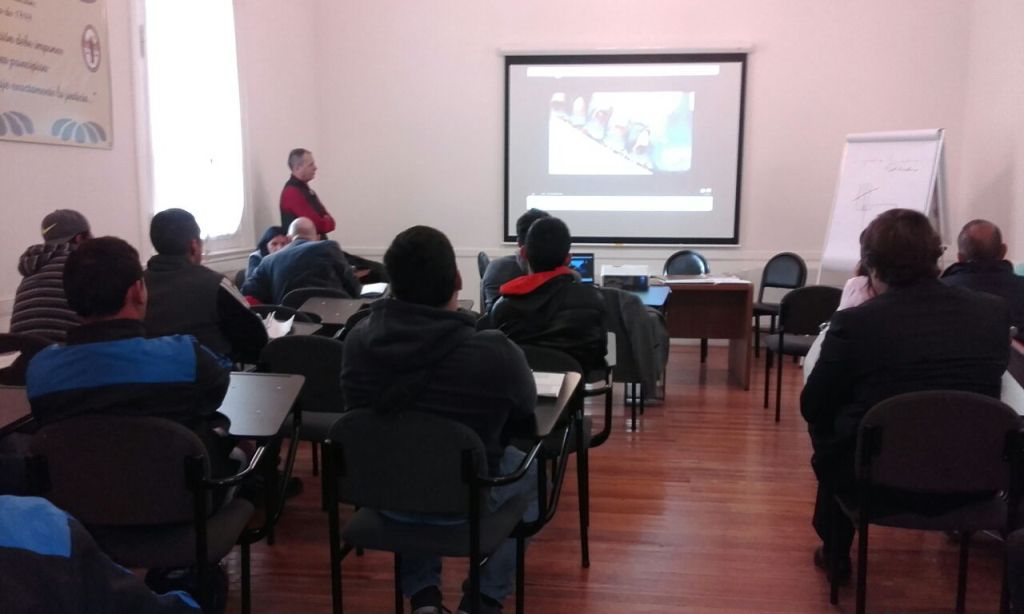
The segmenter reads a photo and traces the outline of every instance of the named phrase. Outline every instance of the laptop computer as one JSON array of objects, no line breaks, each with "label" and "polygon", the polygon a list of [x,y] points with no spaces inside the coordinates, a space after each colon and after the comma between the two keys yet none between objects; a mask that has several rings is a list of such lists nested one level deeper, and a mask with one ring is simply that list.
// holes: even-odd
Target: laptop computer
[{"label": "laptop computer", "polygon": [[569,267],[576,271],[580,275],[582,283],[595,284],[595,259],[593,253],[570,253]]}]

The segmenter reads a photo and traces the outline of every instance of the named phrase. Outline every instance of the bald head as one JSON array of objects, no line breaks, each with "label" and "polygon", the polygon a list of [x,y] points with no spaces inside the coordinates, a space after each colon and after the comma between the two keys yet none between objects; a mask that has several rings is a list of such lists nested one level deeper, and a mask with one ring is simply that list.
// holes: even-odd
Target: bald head
[{"label": "bald head", "polygon": [[976,219],[967,223],[960,232],[958,239],[958,261],[963,262],[997,262],[1004,259],[1007,251],[1007,246],[1003,243],[1000,229],[994,224],[986,220]]},{"label": "bald head", "polygon": [[288,235],[292,240],[297,239],[304,239],[312,241],[318,240],[319,236],[316,230],[315,224],[309,218],[303,217],[298,217],[290,225],[288,231]]}]

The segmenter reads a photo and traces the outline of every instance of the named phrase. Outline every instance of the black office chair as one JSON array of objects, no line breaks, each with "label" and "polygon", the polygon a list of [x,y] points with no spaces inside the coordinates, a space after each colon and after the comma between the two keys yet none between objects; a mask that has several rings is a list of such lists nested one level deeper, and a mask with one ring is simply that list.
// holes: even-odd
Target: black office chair
[{"label": "black office chair", "polygon": [[[477,605],[480,597],[480,567],[485,557],[513,534],[528,506],[526,497],[513,497],[495,511],[485,510],[489,488],[523,479],[540,448],[539,442],[530,451],[515,472],[507,476],[489,477],[485,449],[477,433],[463,424],[423,412],[406,411],[387,416],[370,409],[356,409],[345,413],[334,425],[324,446],[324,478],[328,485],[328,496],[333,612],[342,613],[342,588],[341,561],[351,550],[361,548],[394,552],[396,613],[403,610],[403,598],[399,584],[402,553],[469,558],[470,596]],[[421,525],[396,521],[378,511],[467,517],[467,522],[453,525]],[[524,612],[525,537],[517,535],[516,612]],[[354,504],[359,509],[342,528],[338,513],[338,503]]]},{"label": "black office chair", "polygon": [[764,407],[768,408],[770,374],[772,367],[774,354],[780,354],[776,376],[776,402],[775,421],[779,422],[780,418],[782,373],[784,360],[783,356],[805,357],[824,323],[828,322],[838,307],[842,293],[840,289],[827,286],[806,286],[792,291],[781,299],[777,332],[767,337],[765,344],[768,353],[765,362],[765,380]]},{"label": "black office chair", "polygon": [[0,370],[0,385],[11,386],[24,386],[27,367],[33,356],[44,348],[52,344],[50,340],[36,335],[26,334],[7,333],[0,335],[0,354],[12,352],[19,352],[20,354],[12,364]]},{"label": "black office chair", "polygon": [[239,498],[230,498],[218,508],[213,507],[216,498],[224,499],[225,489],[239,484],[256,470],[265,449],[259,447],[247,467],[236,475],[220,479],[211,478],[207,450],[194,432],[181,425],[163,418],[96,415],[82,415],[46,426],[32,437],[30,465],[41,494],[84,524],[104,552],[114,561],[129,568],[196,567],[200,602],[208,605],[211,589],[206,568],[224,558],[238,542],[241,546],[242,612],[250,612],[250,570],[249,547],[252,535],[244,531],[255,510],[250,502]]},{"label": "black office chair", "polygon": [[241,288],[244,284],[246,280],[246,269],[239,269],[233,277],[233,282],[236,288]]},{"label": "black office chair", "polygon": [[774,334],[776,330],[776,320],[779,309],[779,303],[764,301],[765,288],[792,289],[803,287],[806,283],[807,269],[805,262],[799,255],[791,252],[784,252],[775,255],[767,262],[763,270],[757,299],[753,307],[755,346],[755,356],[759,356],[761,326],[759,317],[766,316],[770,317],[770,334]]},{"label": "black office chair", "polygon": [[344,290],[338,288],[324,287],[304,287],[294,289],[286,293],[281,302],[282,305],[296,309],[300,309],[307,300],[314,297],[337,298],[353,298]]},{"label": "black office chair", "polygon": [[[606,396],[604,411],[604,421],[601,431],[594,433],[593,418],[584,415],[583,408],[584,389],[580,387],[570,402],[566,426],[571,428],[569,446],[566,453],[577,453],[577,480],[580,523],[581,564],[585,569],[590,566],[589,549],[589,450],[600,445],[609,438],[612,424],[610,390]],[[521,346],[531,370],[542,372],[582,372],[579,362],[567,353],[548,348],[533,346]],[[541,452],[543,462],[552,461],[553,466],[562,452],[563,433],[556,430],[544,440]]]},{"label": "black office chair", "polygon": [[637,409],[643,414],[646,395],[655,387],[662,376],[668,353],[668,346],[660,347],[661,340],[667,340],[667,332],[657,333],[656,327],[665,327],[664,315],[659,312],[647,308],[636,295],[614,288],[600,288],[605,301],[608,331],[615,335],[616,356],[612,377],[613,382],[624,383],[624,394],[629,403],[631,412],[631,431],[637,431]]},{"label": "black office chair", "polygon": [[[1020,417],[1013,409],[995,399],[979,394],[957,391],[929,391],[904,394],[882,401],[867,413],[859,428],[855,466],[857,493],[836,493],[840,507],[858,529],[857,613],[862,614],[866,611],[866,585],[869,524],[920,530],[955,531],[961,536],[956,612],[964,612],[969,541],[973,532],[991,529],[1005,533],[1016,528],[1021,493],[1019,488],[1022,437]],[[831,572],[831,603],[838,603],[838,576]],[[830,570],[836,570],[839,553],[833,549]]]},{"label": "black office chair", "polygon": [[[676,252],[669,257],[665,262],[663,270],[663,275],[705,275],[710,274],[710,268],[706,260],[700,253],[690,250],[682,250]],[[700,351],[701,363],[705,363],[708,351],[708,338],[702,338],[701,341]]]},{"label": "black office chair", "polygon": [[482,278],[490,262],[490,258],[486,252],[480,251],[477,255],[477,263],[479,275]]},{"label": "black office chair", "polygon": [[341,384],[341,372],[344,344],[331,337],[308,336],[287,336],[272,340],[264,347],[260,357],[260,371],[275,373],[299,374],[305,376],[305,383],[295,405],[303,412],[300,439],[311,442],[313,476],[319,475],[319,448],[327,438],[333,424],[341,417],[344,407]]}]

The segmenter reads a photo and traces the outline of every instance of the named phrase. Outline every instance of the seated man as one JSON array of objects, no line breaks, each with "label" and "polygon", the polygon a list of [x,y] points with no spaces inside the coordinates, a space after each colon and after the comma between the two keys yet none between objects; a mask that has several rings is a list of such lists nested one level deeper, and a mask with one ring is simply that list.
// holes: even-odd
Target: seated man
[{"label": "seated man", "polygon": [[[942,252],[940,239],[924,215],[912,210],[894,209],[881,214],[871,222],[861,237],[861,257],[877,296],[868,302],[834,313],[817,361],[801,395],[801,412],[808,423],[814,451],[811,462],[819,482],[813,525],[824,545],[815,552],[815,564],[825,569],[832,548],[839,549],[839,581],[847,581],[850,571],[849,551],[855,527],[837,508],[832,494],[854,489],[854,454],[858,427],[865,413],[878,403],[897,394],[927,390],[963,390],[999,398],[1001,377],[1008,363],[1009,319],[1003,299],[939,283],[937,261]],[[829,521],[835,518],[839,524],[833,529]]]},{"label": "seated man", "polygon": [[186,593],[177,591],[158,596],[130,571],[112,561],[98,546],[86,529],[76,520],[44,499],[33,497],[0,496],[0,610],[6,614],[32,614],[42,612],[76,612],[84,614],[114,612],[143,612],[177,614],[201,614],[200,606]]},{"label": "seated man", "polygon": [[280,304],[285,295],[293,289],[309,287],[328,287],[342,290],[355,299],[360,295],[361,285],[338,244],[330,240],[320,240],[313,222],[306,218],[297,218],[291,224],[289,228],[290,245],[265,258],[243,285],[242,293],[255,298],[264,303]]},{"label": "seated man", "polygon": [[[462,286],[453,248],[441,231],[418,225],[398,234],[384,256],[394,298],[373,302],[370,315],[356,324],[345,342],[342,383],[347,408],[372,407],[384,413],[408,408],[442,416],[468,425],[479,435],[486,448],[491,474],[511,473],[525,456],[513,446],[505,447],[505,427],[512,421],[532,417],[536,396],[533,377],[521,350],[496,331],[476,332],[472,315],[457,311],[457,295]],[[401,585],[416,614],[441,613],[440,558],[404,555],[401,568]],[[502,601],[512,589],[515,565],[515,542],[508,539],[488,560],[481,570],[482,612],[500,612]],[[527,476],[511,485],[491,490],[492,509],[516,494],[535,493],[536,481]],[[402,400],[390,398],[397,382],[404,382]],[[532,504],[526,518],[536,517],[536,506]],[[459,610],[468,610],[465,598]]]},{"label": "seated man", "polygon": [[243,362],[255,363],[268,339],[264,325],[232,283],[222,275],[201,265],[203,244],[198,224],[192,214],[182,209],[169,209],[155,214],[150,224],[150,237],[157,254],[148,261],[145,279],[149,299],[144,324],[150,336],[191,335],[208,348],[221,355]]},{"label": "seated man", "polygon": [[996,225],[984,220],[977,219],[965,224],[958,237],[958,262],[946,269],[941,278],[945,284],[993,294],[1006,299],[1010,312],[1011,324],[1017,328],[1017,338],[1024,341],[1024,278],[1015,274],[1012,263],[1005,259],[1008,247],[1003,242],[1000,230]]},{"label": "seated man", "polygon": [[492,260],[488,265],[481,279],[484,303],[481,307],[483,314],[488,313],[500,296],[500,286],[516,278],[527,274],[527,266],[524,251],[525,240],[530,227],[536,220],[550,216],[547,212],[533,208],[528,210],[516,220],[516,239],[518,248],[516,253]]},{"label": "seated man", "polygon": [[481,321],[481,327],[496,327],[518,344],[542,346],[566,352],[578,360],[586,373],[607,368],[604,357],[607,349],[606,307],[601,294],[595,287],[581,283],[577,275],[567,266],[571,242],[570,231],[561,219],[545,216],[531,225],[527,234],[524,249],[530,274],[505,283],[500,289],[501,298],[496,302],[490,314]]},{"label": "seated man", "polygon": [[63,276],[69,306],[83,319],[83,324],[67,332],[67,346],[51,346],[36,354],[28,366],[27,393],[34,419],[42,425],[80,415],[95,413],[161,417],[176,421],[193,430],[206,445],[215,476],[230,474],[234,463],[227,458],[232,443],[213,432],[213,421],[229,386],[229,362],[201,345],[191,336],[172,336],[147,339],[142,322],[146,314],[147,291],[137,250],[119,238],[103,237],[86,242],[68,257]]},{"label": "seated man", "polygon": [[73,210],[63,209],[52,212],[43,218],[42,225],[43,243],[29,247],[20,258],[18,268],[23,278],[16,291],[11,318],[10,332],[37,335],[55,343],[63,343],[67,331],[80,323],[79,317],[68,306],[62,282],[62,273],[68,256],[80,244],[91,237],[89,223],[82,214]]}]

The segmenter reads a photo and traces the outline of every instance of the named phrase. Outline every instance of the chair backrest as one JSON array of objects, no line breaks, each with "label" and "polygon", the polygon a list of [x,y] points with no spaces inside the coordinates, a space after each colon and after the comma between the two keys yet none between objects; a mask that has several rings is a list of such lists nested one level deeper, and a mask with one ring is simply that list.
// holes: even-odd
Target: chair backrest
[{"label": "chair backrest", "polygon": [[[204,478],[210,474],[206,449],[196,434],[180,424],[162,418],[101,415],[86,415],[60,421],[44,427],[33,436],[30,446],[32,457],[45,468],[40,489],[45,497],[87,525],[112,526],[128,526],[184,523],[194,521],[194,499],[188,486],[185,459],[202,458]],[[210,497],[209,490],[200,496]]]},{"label": "chair backrest", "polygon": [[250,307],[252,311],[264,318],[271,313],[275,314],[275,320],[284,321],[294,317],[297,322],[315,323],[319,324],[322,320],[319,315],[289,307],[282,305],[263,304]]},{"label": "chair backrest", "polygon": [[239,269],[233,277],[233,282],[236,288],[241,288],[244,284],[246,280],[246,269]]},{"label": "chair backrest", "polygon": [[671,255],[666,261],[664,266],[663,273],[667,275],[701,275],[710,273],[710,269],[706,260],[700,253],[690,250],[681,250]]},{"label": "chair backrest", "polygon": [[487,253],[483,251],[479,251],[477,255],[477,261],[479,276],[482,278],[490,262],[490,259]]},{"label": "chair backrest", "polygon": [[0,335],[0,353],[19,352],[20,354],[11,365],[0,370],[0,385],[17,386],[25,386],[25,378],[28,363],[35,354],[52,343],[49,339],[29,334],[6,333]]},{"label": "chair backrest", "polygon": [[282,305],[298,309],[310,298],[314,297],[337,298],[353,298],[343,289],[327,287],[306,287],[302,288],[297,288],[286,293],[281,302]]},{"label": "chair backrest", "polygon": [[[384,415],[370,409],[356,409],[347,412],[331,427],[329,441],[338,472],[338,500],[362,507],[408,513],[463,515],[469,512],[469,489],[464,470],[468,470],[473,477],[487,475],[486,453],[480,438],[472,429],[460,423],[423,412],[405,411]],[[487,492],[481,488],[481,498]]]},{"label": "chair backrest", "polygon": [[264,372],[295,374],[305,375],[305,383],[297,400],[298,406],[305,412],[342,412],[344,407],[341,385],[341,372],[344,343],[328,337],[304,335],[282,337],[270,341],[261,352],[260,367]]},{"label": "chair backrest", "polygon": [[559,350],[537,346],[524,345],[520,346],[524,353],[529,366],[533,371],[550,372],[569,372],[584,373],[580,364],[574,357],[567,353]]},{"label": "chair backrest", "polygon": [[806,283],[807,269],[806,264],[800,256],[791,252],[784,252],[775,255],[768,261],[763,269],[759,291],[759,301],[763,300],[764,290],[769,287],[788,289],[802,288]]},{"label": "chair backrest", "polygon": [[975,393],[958,391],[927,391],[902,394],[882,401],[868,412],[862,422],[858,439],[858,476],[868,479],[873,485],[919,493],[978,493],[999,491],[1008,487],[1010,476],[1009,445],[1021,429],[1021,417],[1011,408],[995,399]]},{"label": "chair backrest", "polygon": [[788,335],[817,335],[820,331],[820,325],[829,320],[838,307],[842,293],[840,289],[828,286],[807,286],[793,290],[780,300],[779,330]]}]

